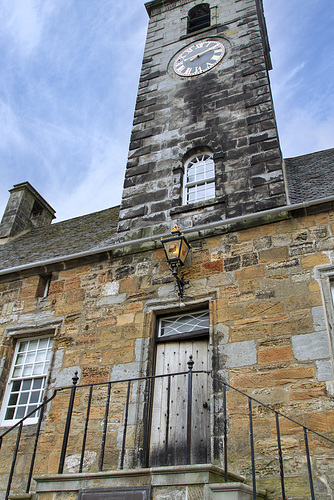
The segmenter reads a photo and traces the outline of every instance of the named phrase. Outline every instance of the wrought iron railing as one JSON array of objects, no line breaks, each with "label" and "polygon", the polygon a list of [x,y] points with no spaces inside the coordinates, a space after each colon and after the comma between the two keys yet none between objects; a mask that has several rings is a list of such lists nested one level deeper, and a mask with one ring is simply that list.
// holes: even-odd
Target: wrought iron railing
[{"label": "wrought iron railing", "polygon": [[[226,483],[231,472],[248,476],[253,487],[253,498],[256,499],[256,491],[266,483],[262,478],[268,476],[266,469],[269,456],[278,471],[279,483],[275,493],[284,499],[290,497],[285,484],[293,475],[285,473],[284,452],[287,436],[295,436],[294,446],[296,456],[300,457],[304,454],[308,478],[310,498],[316,499],[309,440],[310,435],[318,440],[316,446],[312,446],[315,455],[326,450],[326,455],[334,457],[334,440],[309,428],[290,417],[235,388],[207,371],[195,371],[190,358],[187,371],[153,376],[124,379],[101,383],[78,385],[77,372],[73,378],[73,386],[58,389],[35,410],[0,436],[0,462],[2,452],[8,457],[8,450],[12,444],[12,457],[8,472],[8,481],[4,499],[8,499],[11,490],[30,492],[33,473],[75,472],[80,474],[85,471],[133,468],[150,466],[150,423],[154,417],[152,413],[153,389],[158,380],[165,380],[165,407],[160,409],[164,414],[165,465],[170,465],[167,458],[171,419],[175,417],[171,409],[171,381],[177,380],[184,397],[183,403],[185,408],[180,425],[185,428],[185,464],[192,463],[192,426],[194,410],[193,385],[194,377],[210,377],[212,389],[209,404],[203,404],[210,412],[210,422],[213,446],[211,457],[222,464]],[[62,394],[67,394],[68,404],[66,409],[58,403],[55,411],[64,416],[61,446],[57,450],[55,437],[53,453],[58,457],[56,471],[41,462],[36,466],[41,436],[50,435],[55,432],[48,422],[53,419],[52,407]],[[31,426],[24,427],[24,421],[39,411],[38,423],[31,438]],[[20,452],[22,457],[29,457],[30,463],[27,472],[21,470],[17,463]],[[86,454],[93,452],[100,451],[90,463],[85,463]],[[264,427],[270,430],[260,440],[255,437],[257,431],[263,432]],[[282,430],[282,421],[291,423],[292,431]],[[22,436],[27,434],[22,452],[20,448]],[[261,443],[269,446],[269,451],[261,451]],[[247,435],[248,445],[242,440],[243,432]],[[20,476],[21,480],[13,485],[15,476]],[[31,439],[31,451],[27,452],[27,444]],[[5,437],[11,442],[4,448]],[[65,460],[70,458],[72,463],[70,468]],[[303,476],[305,470],[299,470],[299,477]],[[45,411],[48,406],[48,417]],[[75,456],[75,467],[72,462]]]}]

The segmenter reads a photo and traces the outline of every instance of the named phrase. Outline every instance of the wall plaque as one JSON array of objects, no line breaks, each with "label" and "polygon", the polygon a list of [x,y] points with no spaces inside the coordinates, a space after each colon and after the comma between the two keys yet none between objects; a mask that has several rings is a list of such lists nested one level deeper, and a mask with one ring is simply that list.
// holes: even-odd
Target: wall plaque
[{"label": "wall plaque", "polygon": [[151,486],[146,486],[144,487],[129,487],[109,488],[105,488],[83,489],[79,490],[78,500],[150,500],[151,496]]}]

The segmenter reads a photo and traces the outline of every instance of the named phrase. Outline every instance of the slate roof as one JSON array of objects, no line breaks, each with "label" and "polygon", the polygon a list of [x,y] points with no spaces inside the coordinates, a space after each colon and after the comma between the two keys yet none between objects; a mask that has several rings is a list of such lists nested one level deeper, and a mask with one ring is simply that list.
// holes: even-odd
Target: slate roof
[{"label": "slate roof", "polygon": [[0,270],[32,263],[36,263],[50,259],[95,249],[106,246],[114,240],[118,221],[119,209],[119,205],[105,210],[76,218],[42,227],[33,229],[16,237],[2,245],[0,239]]},{"label": "slate roof", "polygon": [[289,200],[292,204],[334,195],[334,148],[293,158],[285,159],[286,176],[288,188]]}]

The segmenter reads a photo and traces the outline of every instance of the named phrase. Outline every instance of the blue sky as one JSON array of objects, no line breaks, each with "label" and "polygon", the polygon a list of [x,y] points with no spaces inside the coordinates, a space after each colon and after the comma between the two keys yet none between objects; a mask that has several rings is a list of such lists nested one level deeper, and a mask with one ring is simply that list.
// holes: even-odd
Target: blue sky
[{"label": "blue sky", "polygon": [[[3,212],[9,196],[8,190],[16,183],[29,181],[57,212],[57,221],[100,210],[118,204],[120,200],[138,81],[148,21],[143,0],[0,0],[0,175],[0,217]],[[334,13],[333,0],[264,0],[274,70],[270,73],[282,149],[284,157],[296,156],[323,149],[334,147]]]}]

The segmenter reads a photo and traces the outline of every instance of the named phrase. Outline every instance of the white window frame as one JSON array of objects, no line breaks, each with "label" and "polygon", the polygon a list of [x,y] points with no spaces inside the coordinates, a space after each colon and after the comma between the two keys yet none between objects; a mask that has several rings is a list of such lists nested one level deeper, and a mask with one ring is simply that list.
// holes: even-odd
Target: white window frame
[{"label": "white window frame", "polygon": [[[46,387],[48,376],[50,369],[52,353],[53,335],[44,335],[40,336],[31,336],[17,339],[12,363],[4,396],[0,414],[0,426],[10,426],[14,425],[18,422],[35,407],[42,403]],[[15,413],[20,408],[24,415],[17,418],[5,418],[11,406]],[[39,412],[36,412],[32,417],[25,419],[24,425],[30,424],[35,424],[38,422]],[[43,348],[41,342],[48,341]],[[23,350],[24,344],[26,344],[27,349]],[[35,344],[37,349],[32,349]]]},{"label": "white window frame", "polygon": [[[183,186],[183,198],[185,206],[186,205],[215,198],[215,166],[213,158],[213,153],[206,151],[191,156],[185,163],[184,179]],[[204,171],[203,173],[195,166],[202,167],[204,163]],[[192,175],[189,179],[189,172],[192,167],[193,170]],[[204,195],[200,194],[204,191]],[[211,192],[213,187],[213,193]],[[213,166],[213,168],[209,167]]]}]

